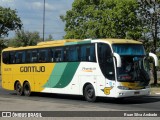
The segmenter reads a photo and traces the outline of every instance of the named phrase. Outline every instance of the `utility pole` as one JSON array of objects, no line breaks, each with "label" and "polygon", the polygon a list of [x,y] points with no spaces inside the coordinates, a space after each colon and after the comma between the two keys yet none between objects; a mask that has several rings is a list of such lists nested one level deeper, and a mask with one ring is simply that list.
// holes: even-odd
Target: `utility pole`
[{"label": "utility pole", "polygon": [[44,4],[43,13],[43,42],[44,40],[44,39],[45,35],[44,37],[45,31],[45,0],[44,0]]}]

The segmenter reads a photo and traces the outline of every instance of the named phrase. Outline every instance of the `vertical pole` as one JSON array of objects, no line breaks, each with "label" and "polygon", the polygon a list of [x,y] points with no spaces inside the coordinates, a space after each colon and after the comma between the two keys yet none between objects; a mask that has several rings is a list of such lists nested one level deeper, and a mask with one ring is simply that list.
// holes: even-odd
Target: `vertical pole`
[{"label": "vertical pole", "polygon": [[44,40],[45,28],[45,0],[44,0],[44,4],[43,13],[43,42]]}]

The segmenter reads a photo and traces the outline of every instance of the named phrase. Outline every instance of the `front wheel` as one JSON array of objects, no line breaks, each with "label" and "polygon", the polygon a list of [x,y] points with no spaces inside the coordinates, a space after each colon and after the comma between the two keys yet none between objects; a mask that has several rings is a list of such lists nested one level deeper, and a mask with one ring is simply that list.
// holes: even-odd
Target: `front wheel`
[{"label": "front wheel", "polygon": [[96,100],[95,92],[94,87],[90,84],[86,86],[84,90],[84,95],[85,99],[89,102],[95,102]]},{"label": "front wheel", "polygon": [[31,91],[30,84],[27,82],[25,82],[23,87],[24,95],[26,96],[30,96],[31,95]]}]

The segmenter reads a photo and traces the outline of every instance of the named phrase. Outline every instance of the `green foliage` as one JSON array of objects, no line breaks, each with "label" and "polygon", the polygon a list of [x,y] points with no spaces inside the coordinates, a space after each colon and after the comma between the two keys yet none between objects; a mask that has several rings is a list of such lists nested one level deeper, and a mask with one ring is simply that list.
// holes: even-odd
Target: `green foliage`
[{"label": "green foliage", "polygon": [[21,29],[22,25],[22,23],[20,19],[17,15],[17,14],[16,10],[12,10],[9,8],[4,8],[0,6],[0,38],[8,35],[8,32],[11,31],[19,29]]},{"label": "green foliage", "polygon": [[[146,38],[144,43],[145,47],[148,51],[150,51],[154,53],[156,53],[157,49],[157,47],[160,47],[159,45],[160,43],[160,0],[138,0],[140,8],[139,6],[139,17],[142,21],[144,30],[143,32],[144,34],[144,38]],[[157,67],[153,66],[153,71],[154,83],[156,86],[157,82],[157,75],[156,68]],[[146,40],[148,41],[150,42],[146,42]]]},{"label": "green foliage", "polygon": [[138,0],[139,2],[139,17],[142,21],[143,25],[144,40],[147,41],[145,40],[149,41],[145,46],[146,48],[155,53],[158,46],[159,48],[160,46],[160,0]]},{"label": "green foliage", "polygon": [[3,40],[5,39],[0,38],[0,54],[2,50],[2,49],[6,48],[8,44],[8,40]]},{"label": "green foliage", "polygon": [[73,4],[72,5],[72,10],[67,11],[66,15],[64,16],[60,16],[60,17],[66,24],[65,28],[66,34],[63,38],[75,38],[79,39],[90,38],[128,38],[137,39],[141,37],[142,35],[142,31],[141,22],[137,17],[137,10],[139,6],[138,2],[134,0],[75,0]]},{"label": "green foliage", "polygon": [[13,46],[17,47],[24,46],[31,46],[35,45],[39,42],[43,40],[41,39],[39,33],[37,32],[32,32],[21,30],[19,31],[17,31],[14,39],[9,42],[9,46]]}]

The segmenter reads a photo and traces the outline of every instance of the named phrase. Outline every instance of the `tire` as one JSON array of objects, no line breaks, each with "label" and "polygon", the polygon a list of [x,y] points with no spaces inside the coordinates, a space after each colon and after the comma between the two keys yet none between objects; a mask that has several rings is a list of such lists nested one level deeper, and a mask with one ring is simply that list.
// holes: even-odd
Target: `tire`
[{"label": "tire", "polygon": [[23,89],[19,81],[17,82],[16,82],[15,86],[15,90],[17,95],[22,96],[23,94]]},{"label": "tire", "polygon": [[26,96],[30,96],[31,95],[31,91],[30,84],[27,82],[25,82],[23,86],[24,95]]},{"label": "tire", "polygon": [[89,102],[95,102],[96,100],[95,92],[94,87],[90,84],[89,84],[85,87],[84,91],[84,95],[85,99]]}]

